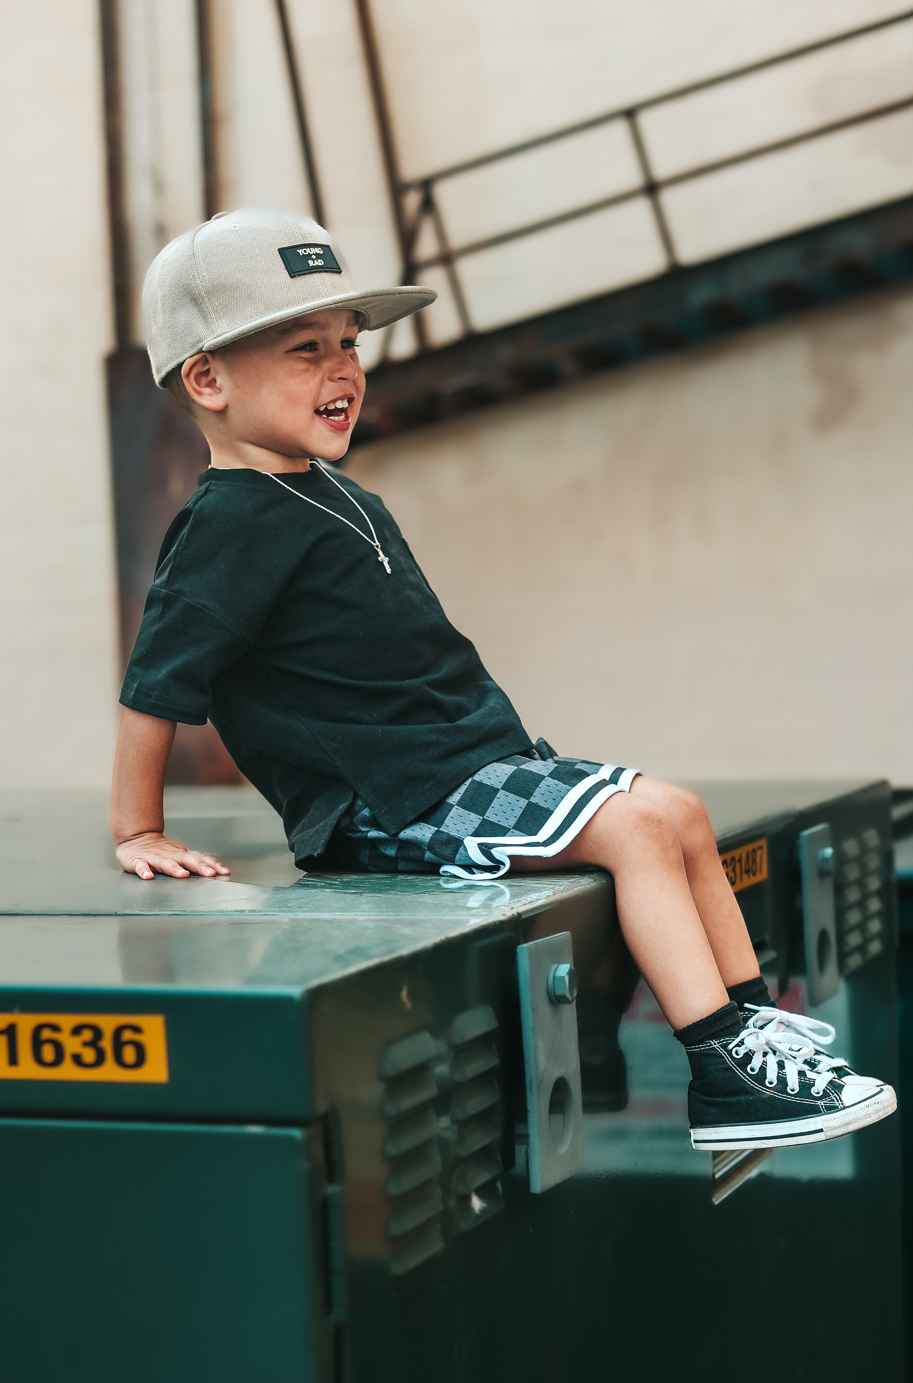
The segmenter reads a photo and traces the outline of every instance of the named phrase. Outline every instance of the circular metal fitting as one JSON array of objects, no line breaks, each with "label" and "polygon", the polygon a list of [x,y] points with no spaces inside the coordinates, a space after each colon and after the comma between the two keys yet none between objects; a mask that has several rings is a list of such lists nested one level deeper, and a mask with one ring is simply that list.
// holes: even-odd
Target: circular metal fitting
[{"label": "circular metal fitting", "polygon": [[547,989],[549,1000],[556,1004],[570,1004],[575,1001],[578,991],[578,978],[574,968],[569,962],[550,966],[547,979]]}]

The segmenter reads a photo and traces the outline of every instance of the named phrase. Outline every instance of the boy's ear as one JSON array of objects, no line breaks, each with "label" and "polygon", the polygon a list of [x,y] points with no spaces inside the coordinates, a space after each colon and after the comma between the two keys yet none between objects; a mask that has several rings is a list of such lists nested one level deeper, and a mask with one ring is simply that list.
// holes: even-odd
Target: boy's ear
[{"label": "boy's ear", "polygon": [[223,411],[227,406],[227,400],[224,396],[218,382],[215,357],[210,352],[201,352],[185,361],[180,372],[188,394],[194,403],[212,412]]}]

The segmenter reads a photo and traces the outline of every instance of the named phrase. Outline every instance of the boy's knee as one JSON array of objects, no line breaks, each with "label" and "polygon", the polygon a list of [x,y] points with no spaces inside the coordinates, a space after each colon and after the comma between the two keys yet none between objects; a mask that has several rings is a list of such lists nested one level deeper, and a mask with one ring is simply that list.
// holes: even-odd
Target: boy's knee
[{"label": "boy's knee", "polygon": [[697,795],[684,788],[670,787],[667,810],[679,837],[683,849],[687,852],[689,848],[698,848],[713,840],[713,833],[705,808]]},{"label": "boy's knee", "polygon": [[674,785],[653,781],[646,783],[642,796],[636,793],[636,779],[633,800],[643,807],[651,808],[663,818],[675,834],[682,850],[686,855],[704,850],[714,844],[713,832],[703,804],[697,795],[687,789]]},{"label": "boy's knee", "polygon": [[688,789],[675,786],[672,790],[675,807],[678,813],[682,815],[684,819],[690,823],[705,824],[708,820],[704,806],[699,797]]},{"label": "boy's knee", "polygon": [[618,794],[607,805],[614,809],[613,817],[623,833],[634,841],[649,842],[661,847],[678,849],[678,840],[675,828],[667,813],[658,805],[627,794]]}]

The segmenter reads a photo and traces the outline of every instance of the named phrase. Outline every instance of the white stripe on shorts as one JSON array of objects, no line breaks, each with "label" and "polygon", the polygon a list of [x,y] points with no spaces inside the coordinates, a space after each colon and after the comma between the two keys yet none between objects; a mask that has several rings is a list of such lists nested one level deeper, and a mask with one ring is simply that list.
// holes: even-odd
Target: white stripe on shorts
[{"label": "white stripe on shorts", "polygon": [[463,879],[497,879],[509,870],[511,856],[553,857],[564,850],[607,800],[618,791],[629,791],[634,779],[641,772],[636,769],[625,769],[615,783],[605,781],[619,769],[617,765],[603,764],[596,774],[589,775],[568,792],[535,836],[465,837],[463,844],[469,857],[483,868],[472,870],[453,864],[442,865],[439,872]]}]

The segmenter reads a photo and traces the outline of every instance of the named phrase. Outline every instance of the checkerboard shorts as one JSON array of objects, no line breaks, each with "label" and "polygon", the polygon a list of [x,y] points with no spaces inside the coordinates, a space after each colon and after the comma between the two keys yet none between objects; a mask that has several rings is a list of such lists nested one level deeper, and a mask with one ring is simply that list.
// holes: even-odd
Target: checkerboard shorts
[{"label": "checkerboard shorts", "polygon": [[337,825],[327,853],[328,861],[337,867],[370,872],[438,872],[464,879],[501,877],[509,869],[511,855],[552,857],[565,848],[607,799],[618,791],[628,791],[639,770],[556,756],[540,741],[532,756],[516,755],[486,765],[393,837],[387,834],[365,803],[358,797]]}]

